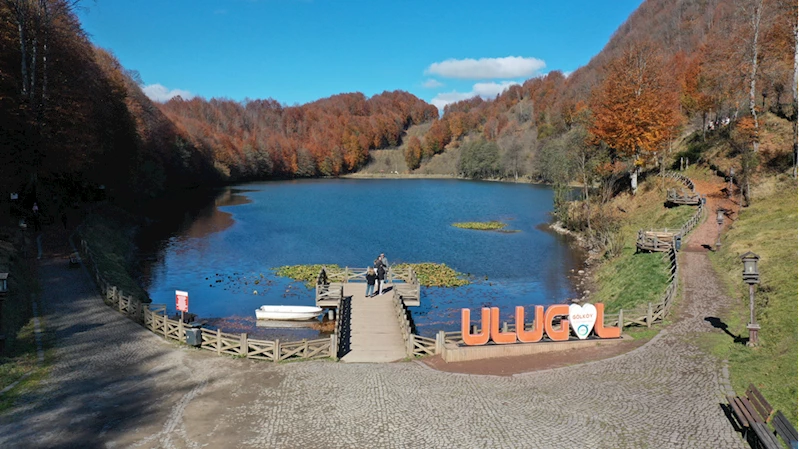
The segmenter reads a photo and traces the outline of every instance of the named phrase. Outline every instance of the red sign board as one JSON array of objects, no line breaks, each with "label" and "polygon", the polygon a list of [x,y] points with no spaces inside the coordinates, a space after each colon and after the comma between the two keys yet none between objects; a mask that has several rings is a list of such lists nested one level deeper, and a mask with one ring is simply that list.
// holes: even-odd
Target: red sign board
[{"label": "red sign board", "polygon": [[188,312],[189,308],[188,292],[182,291],[176,291],[176,310],[184,312]]}]

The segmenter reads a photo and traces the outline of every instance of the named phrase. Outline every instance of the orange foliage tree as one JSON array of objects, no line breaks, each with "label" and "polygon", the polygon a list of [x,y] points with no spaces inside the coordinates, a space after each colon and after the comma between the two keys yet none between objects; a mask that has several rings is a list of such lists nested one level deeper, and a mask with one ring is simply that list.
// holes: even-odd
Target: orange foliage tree
[{"label": "orange foliage tree", "polygon": [[630,171],[631,185],[634,194],[637,188],[637,175],[640,166],[659,151],[663,150],[674,130],[678,126],[677,97],[674,87],[668,83],[662,60],[652,46],[644,44],[630,46],[620,57],[611,61],[606,68],[605,78],[593,93],[591,101],[593,114],[593,121],[589,129],[596,143],[603,143],[613,150],[617,158],[633,162],[634,166]]}]

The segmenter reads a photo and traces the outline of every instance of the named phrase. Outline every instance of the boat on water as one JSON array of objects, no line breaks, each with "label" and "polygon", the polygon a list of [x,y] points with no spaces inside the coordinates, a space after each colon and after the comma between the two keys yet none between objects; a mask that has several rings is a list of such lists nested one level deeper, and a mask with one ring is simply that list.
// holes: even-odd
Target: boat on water
[{"label": "boat on water", "polygon": [[314,306],[297,306],[275,305],[265,305],[255,310],[256,318],[260,320],[301,321],[314,319],[322,313],[322,308]]}]

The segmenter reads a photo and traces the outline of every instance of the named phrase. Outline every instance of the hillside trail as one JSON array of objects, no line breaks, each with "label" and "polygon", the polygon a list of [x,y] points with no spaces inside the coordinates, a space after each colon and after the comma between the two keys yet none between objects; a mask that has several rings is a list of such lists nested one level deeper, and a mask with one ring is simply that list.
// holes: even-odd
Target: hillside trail
[{"label": "hillside trail", "polygon": [[688,242],[681,251],[696,252],[704,252],[715,249],[715,244],[718,237],[719,229],[716,219],[716,211],[723,208],[725,217],[721,232],[737,219],[741,207],[740,192],[737,186],[733,186],[733,191],[729,191],[729,185],[721,178],[715,177],[709,180],[693,179],[696,192],[706,196],[705,210],[707,211],[707,219],[692,231]]}]

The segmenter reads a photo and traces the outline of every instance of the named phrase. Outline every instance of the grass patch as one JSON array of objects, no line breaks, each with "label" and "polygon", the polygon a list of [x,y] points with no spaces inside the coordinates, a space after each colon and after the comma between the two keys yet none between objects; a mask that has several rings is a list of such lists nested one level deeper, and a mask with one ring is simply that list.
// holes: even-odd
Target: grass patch
[{"label": "grass patch", "polygon": [[132,238],[136,231],[136,226],[131,224],[136,221],[125,212],[116,208],[107,208],[88,216],[79,229],[80,236],[87,241],[98,269],[109,283],[118,287],[127,295],[131,295],[143,302],[147,303],[152,302],[146,292],[130,274],[130,265],[135,252],[135,247]]},{"label": "grass patch", "polygon": [[459,228],[465,229],[480,230],[501,230],[505,228],[508,224],[497,221],[489,221],[487,222],[463,222],[453,223],[452,226]]},{"label": "grass patch", "polygon": [[[8,284],[9,292],[3,303],[2,321],[0,328],[6,336],[0,361],[0,390],[20,381],[15,387],[0,396],[0,414],[12,407],[21,395],[36,388],[39,383],[48,373],[47,365],[38,365],[32,318],[32,298],[38,289],[35,277],[28,262],[16,251],[23,245],[20,234],[14,229],[2,228],[0,234],[0,271],[9,273]],[[43,344],[49,343],[49,339],[44,339]],[[29,246],[32,240],[28,240]]]},{"label": "grass patch", "polygon": [[[33,321],[29,320],[16,334],[14,344],[7,348],[4,356],[0,358],[0,390],[18,381],[19,383],[0,397],[0,415],[11,408],[22,395],[36,389],[41,381],[46,378],[49,373],[50,352],[45,350],[45,362],[42,366],[38,364]],[[51,336],[46,333],[43,337],[43,344],[45,348],[50,345]],[[44,326],[44,322],[40,319],[40,325]]]},{"label": "grass patch", "polygon": [[621,309],[629,310],[637,306],[651,302],[655,303],[660,300],[668,284],[668,269],[661,253],[643,253],[635,254],[635,248],[625,247],[623,253],[616,258],[602,265],[595,276],[600,287],[597,296],[598,302],[603,302],[607,310],[615,312]]},{"label": "grass patch", "polygon": [[759,334],[761,345],[757,348],[749,348],[735,342],[727,335],[711,335],[701,338],[714,354],[729,361],[732,386],[739,393],[744,392],[749,383],[755,384],[769,402],[777,409],[782,410],[793,423],[797,423],[797,309],[797,208],[797,192],[795,183],[788,177],[767,179],[760,191],[754,190],[752,207],[742,210],[739,218],[723,236],[721,252],[711,254],[711,261],[737,304],[721,317],[733,334],[748,338],[749,302],[748,286],[741,279],[742,263],[738,257],[747,251],[753,251],[761,257],[758,266],[761,276],[761,283],[755,290],[757,320],[761,327]]}]

